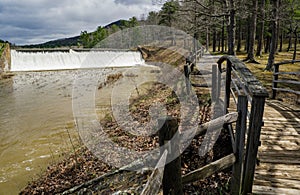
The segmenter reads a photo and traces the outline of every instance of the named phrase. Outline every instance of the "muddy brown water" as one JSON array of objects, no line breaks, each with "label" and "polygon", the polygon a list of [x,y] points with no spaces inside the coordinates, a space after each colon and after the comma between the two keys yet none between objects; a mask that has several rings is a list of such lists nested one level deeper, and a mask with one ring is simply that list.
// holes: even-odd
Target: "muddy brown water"
[{"label": "muddy brown water", "polygon": [[[57,162],[64,157],[64,154],[72,151],[72,144],[70,138],[76,143],[79,138],[77,129],[75,125],[76,121],[73,114],[72,105],[73,92],[75,80],[83,75],[85,78],[90,76],[98,78],[98,84],[103,83],[108,75],[120,72],[123,74],[133,68],[110,68],[108,69],[75,70],[59,71],[27,72],[21,72],[17,73],[10,79],[0,80],[0,194],[16,194],[25,187],[27,183],[42,174],[49,164]],[[101,113],[104,117],[103,109],[107,109],[107,107],[110,103],[111,90],[105,89],[97,90],[96,99],[97,113],[101,119]],[[151,71],[147,71],[142,70],[143,73],[150,74]],[[143,67],[148,70],[154,69],[153,67]],[[137,71],[133,70],[129,75]],[[135,80],[140,77],[134,77]],[[85,93],[84,88],[82,93]]]}]

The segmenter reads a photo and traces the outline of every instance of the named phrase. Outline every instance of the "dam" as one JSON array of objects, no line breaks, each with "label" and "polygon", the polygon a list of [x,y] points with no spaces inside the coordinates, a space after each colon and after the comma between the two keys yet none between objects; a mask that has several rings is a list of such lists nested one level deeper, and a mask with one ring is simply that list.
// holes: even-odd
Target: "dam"
[{"label": "dam", "polygon": [[114,50],[110,51],[98,50],[87,51],[83,50],[82,51],[69,49],[70,50],[61,50],[59,51],[55,50],[41,51],[28,49],[30,50],[11,50],[11,67],[10,71],[14,72],[19,71],[36,71],[59,70],[84,69],[91,68],[98,68],[121,67],[128,67],[136,65],[140,65],[145,63],[140,53],[133,51],[120,51]]}]

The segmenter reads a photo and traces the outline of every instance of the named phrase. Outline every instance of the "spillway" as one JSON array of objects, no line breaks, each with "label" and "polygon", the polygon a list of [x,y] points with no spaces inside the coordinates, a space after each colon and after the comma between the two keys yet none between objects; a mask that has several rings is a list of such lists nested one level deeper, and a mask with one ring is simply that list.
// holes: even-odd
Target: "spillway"
[{"label": "spillway", "polygon": [[11,53],[11,71],[33,71],[56,70],[78,69],[87,68],[95,68],[118,67],[123,67],[139,65],[145,63],[140,53],[132,51],[99,51],[79,52],[71,50],[67,52],[56,51],[48,52],[28,52],[12,50]]}]

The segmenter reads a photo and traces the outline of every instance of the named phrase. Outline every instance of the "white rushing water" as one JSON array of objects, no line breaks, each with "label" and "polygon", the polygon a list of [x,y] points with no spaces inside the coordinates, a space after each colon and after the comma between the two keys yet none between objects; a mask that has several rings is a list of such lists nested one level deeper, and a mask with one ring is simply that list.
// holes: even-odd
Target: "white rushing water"
[{"label": "white rushing water", "polygon": [[54,70],[79,69],[82,68],[95,68],[118,67],[122,67],[138,65],[145,63],[140,53],[131,51],[98,51],[82,52],[78,52],[71,50],[68,52],[25,52],[13,50],[11,52],[11,71],[31,71]]}]

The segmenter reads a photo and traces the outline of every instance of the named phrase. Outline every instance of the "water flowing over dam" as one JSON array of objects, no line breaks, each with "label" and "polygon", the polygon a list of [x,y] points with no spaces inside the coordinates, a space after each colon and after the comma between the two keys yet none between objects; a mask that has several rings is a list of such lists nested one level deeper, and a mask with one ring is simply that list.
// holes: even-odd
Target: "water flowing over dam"
[{"label": "water flowing over dam", "polygon": [[140,53],[133,51],[84,51],[78,52],[73,50],[69,50],[68,52],[57,51],[45,52],[34,52],[11,50],[11,71],[33,71],[56,70],[78,69],[85,68],[95,68],[118,67],[124,67],[138,65],[145,63]]}]

